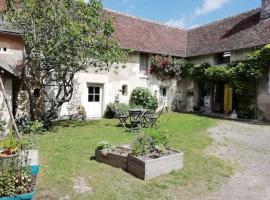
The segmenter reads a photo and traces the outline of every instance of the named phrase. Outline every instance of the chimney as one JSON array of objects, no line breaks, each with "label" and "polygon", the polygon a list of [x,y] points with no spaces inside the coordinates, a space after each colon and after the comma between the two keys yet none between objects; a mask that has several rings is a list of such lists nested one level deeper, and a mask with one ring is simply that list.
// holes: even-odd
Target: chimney
[{"label": "chimney", "polygon": [[262,20],[270,18],[270,0],[262,0],[261,16],[261,18]]}]

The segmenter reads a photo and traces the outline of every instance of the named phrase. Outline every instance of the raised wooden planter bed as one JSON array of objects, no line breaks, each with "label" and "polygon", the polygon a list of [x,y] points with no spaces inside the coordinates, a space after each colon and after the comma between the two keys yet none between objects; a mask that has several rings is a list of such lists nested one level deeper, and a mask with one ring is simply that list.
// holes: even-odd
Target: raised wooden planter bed
[{"label": "raised wooden planter bed", "polygon": [[130,154],[130,150],[125,148],[119,147],[118,147],[112,151],[107,154],[108,155],[104,155],[103,156],[102,151],[97,151],[95,152],[96,160],[99,162],[107,164],[114,167],[123,169],[127,169],[127,157],[129,152]]},{"label": "raised wooden planter bed", "polygon": [[184,164],[183,160],[184,154],[181,152],[179,152],[171,150],[172,152],[171,154],[162,156],[163,157],[155,158],[139,158],[129,154],[127,160],[128,165],[127,168],[128,171],[137,177],[144,180],[156,177],[162,175],[170,173],[170,172],[182,169]]}]

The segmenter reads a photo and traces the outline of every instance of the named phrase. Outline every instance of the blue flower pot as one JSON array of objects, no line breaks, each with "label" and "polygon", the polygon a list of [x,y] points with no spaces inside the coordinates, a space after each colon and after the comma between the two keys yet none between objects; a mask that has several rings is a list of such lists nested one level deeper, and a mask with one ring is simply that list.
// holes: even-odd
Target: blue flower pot
[{"label": "blue flower pot", "polygon": [[39,165],[34,165],[36,166],[31,166],[31,175],[33,176],[37,176],[39,171],[39,167],[40,169]]},{"label": "blue flower pot", "polygon": [[[0,197],[0,200],[33,200],[35,195],[35,190],[34,192],[20,195],[18,195],[14,197]],[[31,168],[31,175],[33,176],[37,176],[39,171],[40,167],[39,165],[34,165],[36,166],[30,166]]]},{"label": "blue flower pot", "polygon": [[18,195],[14,197],[4,197],[0,198],[0,200],[33,200],[34,194],[36,192],[31,192],[33,193],[22,194],[24,195]]}]

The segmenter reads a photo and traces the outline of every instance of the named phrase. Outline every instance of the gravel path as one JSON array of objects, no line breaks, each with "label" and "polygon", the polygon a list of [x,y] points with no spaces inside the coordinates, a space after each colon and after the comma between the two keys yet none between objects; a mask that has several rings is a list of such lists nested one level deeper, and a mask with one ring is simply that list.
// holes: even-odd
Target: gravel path
[{"label": "gravel path", "polygon": [[217,126],[208,130],[211,136],[214,140],[214,144],[207,152],[211,154],[217,155],[230,162],[236,164],[236,171],[234,175],[226,180],[219,189],[206,198],[205,200],[270,200],[270,126],[262,126],[228,121],[224,121]]}]

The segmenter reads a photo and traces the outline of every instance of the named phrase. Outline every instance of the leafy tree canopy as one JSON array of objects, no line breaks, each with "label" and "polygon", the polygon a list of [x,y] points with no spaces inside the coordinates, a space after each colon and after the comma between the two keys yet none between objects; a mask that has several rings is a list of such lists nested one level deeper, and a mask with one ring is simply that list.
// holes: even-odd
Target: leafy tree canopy
[{"label": "leafy tree canopy", "polygon": [[[116,69],[123,67],[127,57],[127,52],[120,47],[119,44],[112,40],[111,37],[114,31],[111,19],[105,13],[102,7],[101,0],[90,0],[87,4],[82,0],[7,0],[7,8],[2,15],[5,20],[20,30],[25,47],[23,64],[22,65],[22,79],[30,98],[30,106],[32,118],[38,112],[37,107],[39,100],[33,96],[33,86],[38,87],[43,95],[49,103],[47,115],[48,118],[55,118],[58,110],[63,104],[71,100],[74,90],[74,76],[77,72],[86,71],[89,67],[93,67],[96,71],[105,70],[109,70],[112,66]],[[49,85],[54,85],[54,96],[45,87]]]}]

